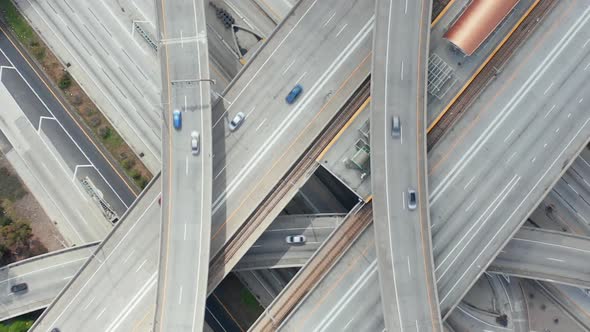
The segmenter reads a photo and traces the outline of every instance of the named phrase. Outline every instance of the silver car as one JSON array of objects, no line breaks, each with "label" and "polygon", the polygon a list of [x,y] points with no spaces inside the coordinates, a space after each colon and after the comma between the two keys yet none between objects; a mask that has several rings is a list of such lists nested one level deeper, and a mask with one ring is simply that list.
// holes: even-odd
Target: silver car
[{"label": "silver car", "polygon": [[196,131],[192,131],[191,136],[191,146],[192,154],[194,155],[198,155],[200,151],[200,134]]},{"label": "silver car", "polygon": [[417,195],[416,191],[412,189],[408,189],[408,209],[411,210],[415,210],[417,206]]},{"label": "silver car", "polygon": [[305,243],[306,239],[304,235],[290,235],[286,237],[286,243],[291,244],[300,244]]},{"label": "silver car", "polygon": [[230,131],[234,131],[239,128],[240,124],[241,125],[245,118],[245,114],[242,112],[238,112],[235,116],[229,123],[229,129]]}]

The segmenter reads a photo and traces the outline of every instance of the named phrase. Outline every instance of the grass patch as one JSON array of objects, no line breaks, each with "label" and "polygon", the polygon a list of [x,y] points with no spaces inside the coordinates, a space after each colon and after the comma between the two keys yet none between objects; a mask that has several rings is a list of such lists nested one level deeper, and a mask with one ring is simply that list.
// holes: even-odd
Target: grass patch
[{"label": "grass patch", "polygon": [[22,184],[19,180],[18,177],[11,173],[7,168],[3,167],[0,170],[0,202],[3,198],[13,202],[21,198],[26,194],[26,190]]},{"label": "grass patch", "polygon": [[262,307],[261,306],[254,295],[246,289],[242,288],[240,292],[240,299],[241,303],[245,305],[247,307],[254,310],[258,310]]},{"label": "grass patch", "polygon": [[11,0],[0,0],[0,10],[3,14],[8,24],[12,29],[23,44],[30,46],[31,42],[34,41],[35,34],[32,29],[24,18],[18,11],[14,5]]},{"label": "grass patch", "polygon": [[63,90],[68,89],[72,84],[72,78],[66,71],[60,79],[58,83],[59,88]]},{"label": "grass patch", "polygon": [[32,320],[23,320],[17,319],[10,322],[8,322],[0,324],[0,332],[27,332],[32,326],[34,321]]}]

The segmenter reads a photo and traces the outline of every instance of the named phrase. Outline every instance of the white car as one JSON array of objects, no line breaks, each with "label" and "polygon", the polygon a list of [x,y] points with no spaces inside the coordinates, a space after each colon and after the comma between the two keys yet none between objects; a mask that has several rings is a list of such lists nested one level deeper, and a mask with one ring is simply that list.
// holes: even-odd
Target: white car
[{"label": "white car", "polygon": [[305,243],[306,239],[304,235],[290,235],[286,237],[286,242],[289,244],[300,244]]},{"label": "white car", "polygon": [[234,131],[239,128],[240,124],[241,125],[245,118],[245,114],[242,112],[238,112],[235,116],[229,123],[229,129],[230,131]]},{"label": "white car", "polygon": [[191,146],[192,154],[194,155],[198,155],[200,151],[200,135],[197,131],[193,131],[191,134]]}]

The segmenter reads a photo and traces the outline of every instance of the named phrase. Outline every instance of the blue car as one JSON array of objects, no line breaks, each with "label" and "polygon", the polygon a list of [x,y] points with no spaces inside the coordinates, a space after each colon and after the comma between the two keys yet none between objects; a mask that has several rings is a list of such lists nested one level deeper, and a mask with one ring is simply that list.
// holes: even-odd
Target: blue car
[{"label": "blue car", "polygon": [[175,129],[180,129],[182,125],[182,118],[181,113],[179,110],[175,110],[173,113],[173,124]]},{"label": "blue car", "polygon": [[288,104],[293,104],[296,100],[303,90],[302,86],[298,84],[290,91],[290,92],[286,97],[285,99]]}]

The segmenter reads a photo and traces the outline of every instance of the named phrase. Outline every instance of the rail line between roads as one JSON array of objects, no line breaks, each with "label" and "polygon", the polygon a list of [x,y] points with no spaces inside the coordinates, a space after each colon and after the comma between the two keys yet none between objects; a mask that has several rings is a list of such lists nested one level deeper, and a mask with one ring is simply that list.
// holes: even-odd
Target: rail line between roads
[{"label": "rail line between roads", "polygon": [[[479,95],[501,67],[512,55],[516,49],[534,30],[539,24],[542,18],[546,15],[556,2],[556,0],[548,0],[537,6],[540,1],[535,2],[482,66],[480,70],[473,76],[468,87],[459,92],[457,97],[453,99],[444,112],[428,131],[428,145],[427,150],[431,149],[451,126],[457,121],[464,112]],[[324,264],[321,269],[315,266],[314,262],[315,254],[306,265],[285,289],[282,293],[291,290],[295,293],[288,296],[279,295],[271,305],[253,326],[253,331],[269,331],[278,326],[291,312],[299,302],[323,276],[326,272],[320,273],[330,264]],[[357,228],[346,235],[346,239],[353,239],[359,236],[363,229]],[[325,241],[325,248],[329,242],[334,241],[334,237],[332,236]],[[368,214],[369,224],[372,220],[372,209]],[[340,227],[345,227],[345,221]],[[432,132],[435,128],[437,132]],[[323,246],[318,252],[322,251]]]},{"label": "rail line between roads", "polygon": [[428,136],[427,149],[431,150],[444,134],[449,129],[454,125],[465,111],[477,98],[485,88],[497,74],[518,48],[521,43],[526,40],[549,12],[552,7],[556,4],[556,0],[551,0],[543,1],[539,6],[540,0],[536,0],[527,11],[480,67],[428,128]]},{"label": "rail line between roads", "polygon": [[[277,296],[278,302],[271,307],[274,311],[265,312],[251,328],[252,331],[274,331],[286,317],[290,314],[292,310],[307,294],[329,271],[355,241],[355,240],[372,221],[372,202],[365,204],[357,211],[349,214],[310,259],[306,265],[307,267],[301,270],[291,282],[285,287],[281,293],[289,293],[289,296]],[[360,258],[365,256],[359,255]],[[369,245],[366,250],[371,247]]]},{"label": "rail line between roads", "polygon": [[226,243],[225,247],[211,260],[210,269],[208,291],[212,292],[225,276],[225,267],[237,254],[244,246],[246,242],[269,216],[283,198],[291,191],[294,184],[306,177],[310,170],[317,166],[316,159],[334,139],[340,131],[369,97],[370,88],[369,79],[367,78],[349,99],[340,111],[332,120],[316,140],[288,172],[286,176],[276,185],[270,193],[236,233],[232,239]]}]

